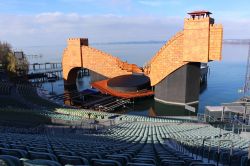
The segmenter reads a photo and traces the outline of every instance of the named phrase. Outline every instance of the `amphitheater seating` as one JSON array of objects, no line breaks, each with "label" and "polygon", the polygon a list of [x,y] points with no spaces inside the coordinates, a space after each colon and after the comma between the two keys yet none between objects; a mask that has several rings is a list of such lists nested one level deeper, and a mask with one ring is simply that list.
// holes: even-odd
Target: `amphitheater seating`
[{"label": "amphitheater seating", "polygon": [[106,159],[108,160],[100,159],[93,159],[92,161],[92,165],[95,166],[122,166],[121,163],[117,162],[119,161],[112,160]]},{"label": "amphitheater seating", "polygon": [[9,155],[14,156],[19,158],[23,158],[27,156],[27,152],[25,150],[17,149],[13,149],[1,148],[0,151],[1,154],[4,155]]},{"label": "amphitheater seating", "polygon": [[55,161],[47,160],[40,159],[37,159],[33,160],[25,160],[23,163],[24,166],[39,166],[43,165],[48,166],[61,166],[61,164]]},{"label": "amphitheater seating", "polygon": [[3,166],[21,166],[22,164],[20,160],[16,157],[8,155],[0,155],[0,165]]},{"label": "amphitheater seating", "polygon": [[15,99],[10,97],[6,98],[8,97],[1,97],[0,100],[0,108],[16,108],[14,109],[19,108],[29,109],[28,108],[26,105]]},{"label": "amphitheater seating", "polygon": [[142,122],[158,122],[156,123],[161,122],[174,123],[189,122],[195,122],[194,120],[190,119],[184,119],[168,118],[152,117],[141,116],[131,115],[121,115],[120,118],[121,120],[135,122],[135,121]]},{"label": "amphitheater seating", "polygon": [[58,161],[59,160],[61,164],[66,165],[66,164],[79,165],[87,165],[89,164],[88,160],[82,157],[78,156],[73,156],[59,155],[58,157]]},{"label": "amphitheater seating", "polygon": [[167,118],[153,117],[140,116],[132,115],[121,115],[113,113],[108,113],[99,111],[95,111],[86,109],[72,109],[60,108],[56,108],[54,112],[61,114],[65,114],[68,116],[78,117],[85,118],[105,119],[111,119],[112,117],[116,117],[114,118],[119,121],[138,122],[147,122],[166,123],[176,123],[191,122],[195,122],[194,120],[188,119]]},{"label": "amphitheater seating", "polygon": [[104,119],[108,119],[113,116],[117,114],[115,114],[102,112],[95,111],[84,109],[69,109],[61,108],[57,108],[55,111],[56,113],[70,115],[70,116],[86,118]]},{"label": "amphitheater seating", "polygon": [[21,95],[28,101],[34,104],[43,108],[48,108],[46,109],[53,108],[61,107],[61,106],[55,103],[51,102],[48,100],[44,99],[37,94],[37,90],[34,86],[33,88],[30,84],[17,84],[17,88],[20,95]]},{"label": "amphitheater seating", "polygon": [[28,158],[33,159],[41,159],[50,160],[57,161],[57,159],[55,155],[50,153],[38,152],[29,151],[28,154]]},{"label": "amphitheater seating", "polygon": [[86,153],[78,152],[79,155],[84,158],[88,160],[89,163],[91,163],[92,159],[101,159],[102,158],[100,154],[96,153]]},{"label": "amphitheater seating", "polygon": [[[49,119],[53,122],[59,122],[67,127],[68,131],[74,130],[67,125],[82,125],[82,123],[88,123],[94,119],[103,122],[115,122],[108,127],[100,129],[100,132],[87,132],[79,133],[75,132],[69,133],[49,132],[51,131],[32,133],[26,129],[4,129],[0,128],[0,165],[25,165],[29,166],[40,165],[49,165],[53,166],[66,165],[123,166],[121,165],[138,166],[170,166],[174,165],[193,166],[213,166],[217,161],[221,164],[228,165],[239,165],[246,166],[248,161],[247,157],[248,153],[249,140],[244,139],[233,133],[222,129],[216,128],[208,124],[201,124],[194,120],[173,118],[150,117],[131,115],[124,115],[95,111],[84,109],[71,109],[62,107],[38,96],[36,89],[27,84],[17,84],[18,91],[25,99],[42,109],[28,109],[20,103],[14,100],[4,100],[0,99],[0,111],[2,115],[7,112],[19,113],[27,115],[37,115],[44,118]],[[11,90],[11,86],[5,83],[0,82],[0,95],[9,95]],[[88,127],[77,129],[78,130],[88,130]],[[232,146],[232,154],[229,153]],[[11,104],[12,108],[7,107]]]},{"label": "amphitheater seating", "polygon": [[10,84],[6,82],[1,82],[0,80],[0,95],[10,95],[11,91],[11,85]]},{"label": "amphitheater seating", "polygon": [[[241,163],[246,164],[247,151],[249,140],[244,139],[233,133],[222,129],[216,128],[208,124],[191,123],[182,119],[156,118],[136,116],[112,114],[87,110],[65,109],[61,108],[54,111],[44,110],[37,110],[33,111],[43,116],[71,121],[83,120],[83,118],[88,119],[91,112],[91,118],[97,118],[104,121],[112,117],[116,124],[102,130],[102,132],[92,134],[86,133],[82,134],[72,133],[45,133],[21,134],[15,131],[6,130],[0,133],[0,157],[0,162],[4,162],[8,164],[15,161],[24,165],[101,165],[105,166],[109,165],[116,166],[125,165],[138,166],[143,165],[147,166],[158,165],[166,166],[173,165],[191,165],[196,166],[203,165],[212,166],[214,162],[220,159],[220,163],[227,164],[230,158],[234,166]],[[220,140],[231,140],[220,143],[220,154],[217,153]],[[229,155],[231,144],[233,144],[233,156]],[[20,109],[19,111],[32,111]],[[14,156],[9,158],[7,156]]]}]

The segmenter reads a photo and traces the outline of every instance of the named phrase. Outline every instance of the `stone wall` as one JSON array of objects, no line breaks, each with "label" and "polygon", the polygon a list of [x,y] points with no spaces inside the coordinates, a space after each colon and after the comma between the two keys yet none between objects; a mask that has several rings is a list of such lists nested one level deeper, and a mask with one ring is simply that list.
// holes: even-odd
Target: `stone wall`
[{"label": "stone wall", "polygon": [[133,72],[138,72],[141,70],[134,64],[129,64],[125,62],[123,62],[118,58],[104,52],[88,46],[88,44],[87,39],[83,39],[79,38],[81,39],[69,39],[67,48],[64,50],[62,62],[63,70],[63,77],[67,84],[74,84],[75,80],[70,78],[75,78],[69,76],[70,71],[77,67],[81,67],[86,68],[94,72],[95,73],[103,76],[103,78],[111,78],[117,76],[126,74],[130,74]]},{"label": "stone wall", "polygon": [[221,24],[211,24],[210,27],[210,36],[209,53],[209,60],[221,60],[222,58],[222,45],[223,33],[223,29]]},{"label": "stone wall", "polygon": [[168,41],[156,54],[148,64],[145,68],[145,74],[149,76],[151,81],[151,85],[154,86],[167,76],[174,71],[187,63],[182,60],[183,58],[183,32],[179,32]]},{"label": "stone wall", "polygon": [[214,18],[209,17],[199,18],[189,18],[184,20],[184,30],[173,36],[152,58],[143,69],[143,70],[134,64],[130,64],[122,61],[116,57],[96,49],[88,46],[88,39],[69,39],[67,48],[64,51],[62,63],[63,65],[63,78],[69,82],[73,82],[75,80],[68,80],[68,74],[74,67],[82,67],[87,68],[96,73],[101,75],[105,78],[110,78],[121,75],[135,73],[133,72],[140,73],[144,72],[144,74],[150,77],[151,85],[154,86],[174,71],[191,62],[208,62],[212,60],[221,60],[222,40],[222,36],[223,30],[221,25],[214,25]]},{"label": "stone wall", "polygon": [[192,19],[194,18],[189,18],[185,19],[184,24],[184,40],[183,57],[183,61],[192,62],[204,62],[204,63],[208,62],[209,42],[209,31],[210,23],[212,18],[208,17],[204,18],[198,18]]},{"label": "stone wall", "polygon": [[184,65],[191,62],[202,62],[206,63],[213,60],[221,60],[222,41],[222,37],[223,29],[221,25],[214,24],[214,19],[210,17],[203,18],[191,18],[185,19],[184,24],[184,31],[179,32],[170,39],[156,54],[147,64],[144,68],[144,73],[151,78],[151,85],[154,86],[170,74]]}]

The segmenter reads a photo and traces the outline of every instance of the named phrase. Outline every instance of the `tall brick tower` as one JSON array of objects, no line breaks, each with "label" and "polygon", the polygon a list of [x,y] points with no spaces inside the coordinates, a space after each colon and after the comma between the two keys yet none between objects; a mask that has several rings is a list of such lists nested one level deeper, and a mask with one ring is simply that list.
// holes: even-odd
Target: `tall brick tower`
[{"label": "tall brick tower", "polygon": [[[178,104],[190,104],[198,102],[199,98],[200,84],[200,63],[206,63],[210,61],[217,60],[221,60],[222,40],[222,31],[223,33],[222,25],[214,25],[214,19],[210,17],[211,13],[208,11],[196,11],[188,13],[190,17],[184,20],[184,30],[177,37],[175,36],[169,41],[173,41],[164,47],[163,47],[162,51],[157,54],[159,60],[161,56],[161,60],[159,63],[166,63],[165,68],[158,69],[159,73],[152,68],[157,68],[156,60],[151,63],[151,82],[155,82],[155,99],[161,102],[167,103]],[[157,80],[160,76],[161,72],[164,77],[165,74],[165,78],[157,83],[153,79]]]},{"label": "tall brick tower", "polygon": [[[138,73],[143,74],[150,78],[150,84],[154,89],[155,99],[160,102],[176,104],[189,104],[198,102],[199,98],[200,82],[200,63],[206,63],[215,60],[221,60],[222,40],[222,34],[223,30],[222,25],[218,24],[219,25],[214,24],[214,19],[210,17],[211,13],[207,11],[196,11],[188,13],[189,17],[184,20],[184,29],[173,36],[152,58],[143,68],[142,70],[134,64],[129,64],[120,60],[120,59],[104,52],[88,46],[88,39],[80,38],[72,38],[68,40],[68,45],[64,51],[62,60],[63,72],[63,77],[66,85],[75,85],[75,83],[77,72],[80,68],[86,68],[90,70],[91,80],[93,84],[91,85],[97,85],[97,82],[114,78],[115,77],[125,75],[130,75],[133,73]],[[105,85],[98,87],[102,90]],[[104,93],[108,93],[107,89]]]},{"label": "tall brick tower", "polygon": [[186,18],[184,22],[184,29],[183,50],[183,60],[189,62],[203,62],[207,63],[210,60],[221,60],[221,46],[222,30],[222,26],[220,25],[215,25],[214,23],[214,19],[210,17],[210,14],[213,14],[208,11],[196,11],[188,13],[190,16],[190,18]]},{"label": "tall brick tower", "polygon": [[[69,75],[70,76],[66,79],[68,80],[64,80],[64,85],[74,85],[75,87],[75,82],[77,75],[77,70],[78,72],[79,68],[83,68],[82,46],[88,46],[88,39],[86,38],[69,38],[67,41],[68,46],[67,47],[64,51],[64,55],[62,59],[63,77],[64,75],[64,77]],[[75,67],[77,67],[73,70],[71,69]],[[71,74],[68,74],[69,73]]]}]

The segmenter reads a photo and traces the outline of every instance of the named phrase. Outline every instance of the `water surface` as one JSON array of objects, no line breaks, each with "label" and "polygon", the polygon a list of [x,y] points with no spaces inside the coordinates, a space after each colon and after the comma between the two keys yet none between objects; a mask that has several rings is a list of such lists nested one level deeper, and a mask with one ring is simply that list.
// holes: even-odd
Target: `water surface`
[{"label": "water surface", "polygon": [[[248,46],[246,45],[237,45],[223,44],[223,50],[222,54],[224,59],[221,61],[210,62],[209,65],[210,71],[208,77],[208,81],[207,88],[202,92],[200,96],[200,100],[198,108],[198,112],[200,113],[204,112],[205,106],[210,105],[219,105],[222,103],[226,103],[234,101],[240,98],[243,94],[238,93],[238,90],[242,88],[244,84]],[[123,60],[131,63],[135,63],[140,66],[142,66],[153,57],[154,54],[161,48],[162,44],[116,44],[102,45],[99,44],[91,46],[101,50],[102,50],[115,56],[119,57]],[[160,103],[155,102],[151,99],[147,99],[143,100],[140,100],[130,107],[126,112],[130,114],[143,115],[148,115],[152,116],[157,115],[174,115],[172,116],[186,115],[188,116],[193,114],[182,107],[169,105],[165,105]],[[63,80],[55,82],[53,86],[54,91],[58,94],[63,93],[64,89]],[[78,80],[78,88],[82,90],[89,87],[89,80],[85,78],[85,80]],[[46,83],[42,86],[49,91],[51,91],[51,83]],[[49,57],[42,60],[45,61],[50,61]],[[57,60],[60,61],[60,58]]]}]

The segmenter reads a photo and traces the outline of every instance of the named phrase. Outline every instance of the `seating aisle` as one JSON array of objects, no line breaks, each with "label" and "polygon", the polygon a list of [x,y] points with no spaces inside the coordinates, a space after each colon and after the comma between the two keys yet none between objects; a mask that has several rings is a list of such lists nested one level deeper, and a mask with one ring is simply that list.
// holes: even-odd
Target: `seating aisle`
[{"label": "seating aisle", "polygon": [[[125,165],[134,166],[151,166],[155,165],[170,166],[174,165],[211,166],[219,159],[220,164],[228,165],[230,161],[232,165],[238,165],[246,163],[247,150],[249,141],[244,139],[233,133],[228,131],[218,129],[208,124],[204,124],[183,122],[158,118],[151,118],[126,115],[127,119],[122,115],[115,117],[115,124],[107,128],[101,129],[101,132],[89,133],[52,133],[42,133],[24,134],[3,130],[1,130],[0,139],[0,164],[11,165],[47,165],[51,166],[68,165],[119,166]],[[113,114],[93,112],[86,110],[84,114],[89,115],[89,114],[107,118],[115,115]],[[132,118],[137,118],[141,121],[126,121]],[[220,143],[220,153],[217,154],[219,143]],[[231,145],[233,145],[233,150],[230,156]],[[222,140],[231,140],[227,142],[220,142]],[[75,116],[80,116],[76,112]]]}]

